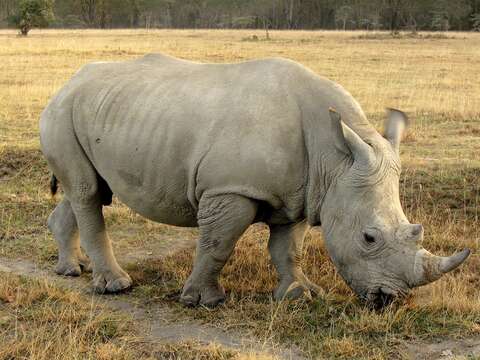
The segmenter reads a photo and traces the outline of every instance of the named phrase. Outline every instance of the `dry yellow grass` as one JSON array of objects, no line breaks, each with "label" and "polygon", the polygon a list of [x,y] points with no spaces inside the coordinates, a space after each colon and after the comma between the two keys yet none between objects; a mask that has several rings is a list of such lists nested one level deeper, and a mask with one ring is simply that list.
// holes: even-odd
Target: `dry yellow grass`
[{"label": "dry yellow grass", "polygon": [[[424,224],[426,231],[425,247],[440,253],[448,253],[467,246],[477,251],[479,246],[480,166],[480,34],[449,33],[446,37],[390,38],[384,34],[362,37],[360,33],[315,31],[271,32],[271,41],[266,41],[261,31],[215,31],[193,30],[132,31],[128,30],[89,31],[35,31],[27,38],[17,37],[13,31],[0,31],[0,256],[21,256],[51,263],[55,261],[55,246],[45,227],[45,220],[54,205],[47,193],[48,172],[38,150],[38,117],[48,99],[84,64],[91,61],[129,59],[151,52],[160,52],[191,60],[215,62],[233,62],[262,57],[281,56],[296,60],[345,86],[360,103],[371,120],[380,130],[385,106],[406,110],[412,118],[412,125],[402,147],[403,174],[401,188],[402,201],[410,221]],[[478,335],[480,331],[480,258],[475,252],[465,265],[440,281],[418,290],[403,304],[398,304],[381,313],[372,312],[358,303],[336,273],[323,247],[320,232],[315,230],[308,238],[305,253],[304,268],[311,278],[327,290],[328,296],[310,303],[272,304],[269,293],[276,282],[266,251],[267,228],[258,225],[251,228],[240,242],[232,259],[226,266],[222,280],[229,293],[229,301],[216,311],[183,309],[170,299],[180,288],[191,267],[192,252],[186,249],[169,257],[163,262],[147,262],[129,267],[137,285],[131,295],[143,299],[150,298],[178,309],[179,315],[253,333],[261,339],[289,344],[295,343],[309,356],[386,358],[395,355],[405,340]],[[109,225],[115,230],[116,247],[120,249],[144,245],[158,233],[169,237],[193,237],[196,232],[153,224],[132,213],[116,202],[107,212]],[[101,345],[98,356],[109,351],[108,345]]]},{"label": "dry yellow grass", "polygon": [[128,317],[107,311],[94,302],[72,291],[64,291],[45,282],[25,280],[16,276],[2,274],[2,279],[0,283],[0,359],[29,359],[48,360],[84,357],[92,358],[108,346],[111,355],[103,359],[135,359],[134,353],[128,345],[134,344],[133,338],[126,330],[128,326]]}]

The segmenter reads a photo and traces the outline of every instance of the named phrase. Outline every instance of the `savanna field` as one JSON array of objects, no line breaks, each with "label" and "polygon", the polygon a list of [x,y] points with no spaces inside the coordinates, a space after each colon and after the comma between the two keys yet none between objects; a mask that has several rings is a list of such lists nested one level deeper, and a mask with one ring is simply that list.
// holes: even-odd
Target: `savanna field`
[{"label": "savanna field", "polygon": [[[480,33],[437,33],[403,34],[393,37],[386,33],[307,31],[272,31],[268,40],[263,31],[187,30],[34,31],[26,38],[18,37],[15,31],[2,30],[0,34],[0,359],[229,359],[289,357],[359,359],[438,358],[445,354],[465,358],[480,356],[480,338],[480,111]],[[358,100],[371,122],[381,131],[386,107],[398,108],[410,114],[411,123],[401,147],[402,173],[400,189],[404,209],[411,223],[422,223],[425,229],[424,247],[438,255],[447,255],[467,247],[474,251],[466,263],[440,280],[414,291],[408,298],[381,311],[370,310],[357,300],[336,272],[324,248],[320,229],[312,229],[305,242],[303,268],[308,277],[326,290],[326,296],[303,301],[276,303],[270,297],[277,280],[267,252],[268,227],[256,223],[244,234],[220,278],[227,291],[227,302],[215,309],[181,307],[177,302],[177,297],[192,266],[196,231],[152,223],[135,214],[116,200],[105,212],[111,238],[121,263],[134,279],[134,288],[127,294],[103,297],[88,291],[89,273],[70,280],[53,275],[57,252],[55,243],[46,226],[46,219],[59,200],[50,198],[48,183],[50,175],[39,149],[38,126],[39,116],[51,96],[84,64],[94,61],[114,61],[131,59],[153,52],[158,52],[185,59],[206,62],[238,62],[251,59],[280,56],[292,59],[341,84]],[[152,330],[158,322],[166,329],[171,325],[184,326],[181,333],[190,331],[195,326],[254,340],[237,347],[211,340],[163,339]],[[9,271],[5,264],[34,264],[49,276],[34,276],[33,272]]]}]

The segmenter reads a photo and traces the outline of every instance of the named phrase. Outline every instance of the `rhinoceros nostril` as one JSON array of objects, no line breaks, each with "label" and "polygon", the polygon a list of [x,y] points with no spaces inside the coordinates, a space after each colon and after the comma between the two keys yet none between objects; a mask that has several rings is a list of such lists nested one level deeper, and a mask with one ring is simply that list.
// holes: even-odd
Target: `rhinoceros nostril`
[{"label": "rhinoceros nostril", "polygon": [[414,224],[416,225],[412,225],[412,229],[411,232],[413,236],[417,236],[421,234],[423,231],[423,226],[419,224]]}]

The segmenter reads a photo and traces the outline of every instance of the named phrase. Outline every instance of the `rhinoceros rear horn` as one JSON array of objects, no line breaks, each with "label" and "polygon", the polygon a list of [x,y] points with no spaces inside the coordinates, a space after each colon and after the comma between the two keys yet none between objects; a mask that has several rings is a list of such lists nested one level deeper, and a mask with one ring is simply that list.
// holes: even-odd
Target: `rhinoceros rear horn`
[{"label": "rhinoceros rear horn", "polygon": [[339,113],[334,109],[330,107],[329,111],[332,124],[332,128],[335,138],[335,144],[338,150],[353,156],[354,160],[366,164],[371,164],[374,160],[374,152],[370,145],[369,145],[348,126],[342,121]]},{"label": "rhinoceros rear horn", "polygon": [[395,152],[399,155],[399,147],[402,136],[404,131],[408,124],[408,119],[407,115],[403,112],[397,109],[387,108],[388,114],[387,118],[385,122],[385,132],[384,136],[391,144]]},{"label": "rhinoceros rear horn", "polygon": [[444,274],[453,270],[462,264],[467,259],[470,254],[470,249],[465,249],[449,257],[443,257],[434,255],[424,249],[422,249],[417,251],[415,260],[413,286],[419,286],[427,284],[440,278]]}]

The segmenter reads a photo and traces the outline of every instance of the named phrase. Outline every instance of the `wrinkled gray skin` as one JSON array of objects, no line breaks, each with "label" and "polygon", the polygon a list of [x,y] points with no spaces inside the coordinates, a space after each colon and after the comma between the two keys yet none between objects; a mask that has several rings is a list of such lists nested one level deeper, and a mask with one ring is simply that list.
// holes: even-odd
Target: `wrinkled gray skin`
[{"label": "wrinkled gray skin", "polygon": [[283,59],[270,59],[234,64],[197,64],[160,55],[148,55],[135,61],[116,63],[95,63],[84,66],[53,99],[42,114],[40,127],[42,150],[52,171],[63,186],[65,197],[47,220],[59,246],[58,274],[76,276],[89,267],[89,261],[82,253],[81,246],[91,260],[94,288],[100,292],[118,292],[131,286],[131,277],[117,264],[105,228],[102,206],[108,204],[112,192],[134,211],[154,221],[178,226],[199,227],[200,233],[193,270],[183,289],[181,301],[186,304],[215,305],[224,299],[224,291],[218,282],[218,276],[239,238],[251,223],[263,221],[270,227],[269,251],[279,276],[279,284],[274,293],[275,299],[320,293],[321,289],[306,278],[300,267],[303,239],[310,226],[322,225],[329,254],[343,278],[359,296],[375,304],[383,304],[396,295],[403,295],[411,288],[434,280],[459,265],[469,255],[467,250],[448,258],[435,257],[421,248],[423,226],[410,224],[403,213],[399,200],[399,141],[407,119],[402,112],[392,109],[386,123],[386,137],[380,136],[369,123],[357,102],[342,87],[313,73],[297,63]]}]

